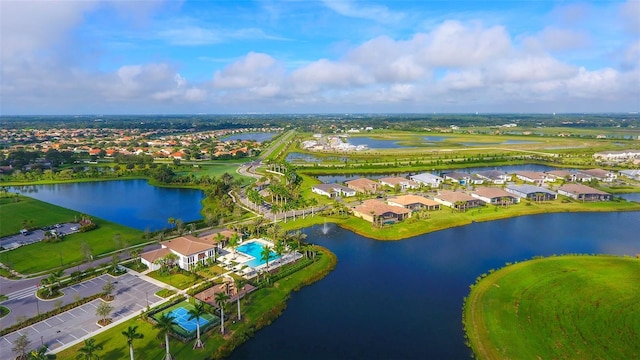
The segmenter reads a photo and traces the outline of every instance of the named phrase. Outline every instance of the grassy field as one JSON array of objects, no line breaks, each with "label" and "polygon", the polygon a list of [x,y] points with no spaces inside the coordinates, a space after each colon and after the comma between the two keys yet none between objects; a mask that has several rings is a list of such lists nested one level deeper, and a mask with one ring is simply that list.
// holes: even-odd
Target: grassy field
[{"label": "grassy field", "polygon": [[637,305],[640,301],[640,260],[631,258],[572,256],[563,256],[528,261],[509,266],[491,274],[475,285],[465,303],[464,318],[465,327],[471,348],[479,359],[634,359],[640,352],[640,313]]},{"label": "grassy field", "polygon": [[[316,262],[293,274],[276,282],[273,287],[263,288],[252,293],[242,300],[242,321],[233,322],[228,320],[237,316],[235,303],[228,304],[225,313],[225,329],[227,333],[223,339],[218,326],[203,334],[205,348],[201,350],[192,350],[193,342],[182,343],[174,339],[170,340],[171,352],[177,359],[200,359],[219,358],[218,352],[223,348],[240,344],[251,337],[252,332],[271,323],[265,319],[276,315],[284,309],[285,304],[292,291],[296,291],[301,287],[318,280],[318,274],[324,271],[330,271],[335,265],[336,259],[327,249],[321,249],[323,254]],[[144,359],[161,359],[164,353],[164,346],[160,346],[160,341],[156,337],[158,333],[150,323],[136,318],[125,322],[95,336],[96,343],[103,345],[104,350],[99,352],[100,358],[104,360],[128,358],[128,349],[125,339],[121,334],[129,326],[138,326],[138,332],[143,334],[145,338],[134,341],[134,346],[137,356],[144,354]],[[78,349],[83,346],[80,344],[57,354],[57,359],[75,359]]]},{"label": "grassy field", "polygon": [[184,271],[178,272],[179,273],[164,274],[157,270],[149,273],[147,275],[155,279],[170,285],[181,290],[190,287],[198,282],[198,278],[194,275],[188,272]]},{"label": "grassy field", "polygon": [[7,196],[0,197],[0,237],[16,234],[23,228],[23,222],[30,222],[28,226],[35,228],[39,228],[44,226],[53,225],[57,223],[73,221],[75,216],[82,215],[79,212],[63,208],[20,195],[17,197],[18,201],[16,203],[16,194],[11,194]]},{"label": "grassy field", "polygon": [[[30,274],[50,270],[61,266],[66,267],[74,265],[84,260],[81,244],[85,243],[89,246],[94,257],[116,250],[115,235],[120,234],[121,240],[131,246],[144,242],[143,232],[97,218],[92,218],[97,225],[97,229],[84,233],[77,233],[65,236],[63,241],[55,243],[47,243],[41,242],[21,247],[0,254],[0,260],[6,265],[23,274]],[[74,215],[79,217],[80,213],[34,199],[26,197],[21,197],[19,203],[9,203],[0,205],[0,221],[3,229],[20,228],[23,219],[32,220],[35,227],[49,225],[61,222],[74,220]]]}]

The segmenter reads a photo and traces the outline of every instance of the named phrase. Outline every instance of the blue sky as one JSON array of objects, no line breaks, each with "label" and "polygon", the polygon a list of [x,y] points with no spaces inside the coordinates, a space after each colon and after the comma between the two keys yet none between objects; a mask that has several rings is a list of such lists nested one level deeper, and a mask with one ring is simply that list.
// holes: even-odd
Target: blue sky
[{"label": "blue sky", "polygon": [[576,2],[566,1],[430,1],[381,1],[339,0],[313,1],[279,0],[241,1],[143,1],[60,1],[0,0],[0,72],[0,114],[139,114],[224,113],[463,112],[623,112],[640,110],[640,0]]}]

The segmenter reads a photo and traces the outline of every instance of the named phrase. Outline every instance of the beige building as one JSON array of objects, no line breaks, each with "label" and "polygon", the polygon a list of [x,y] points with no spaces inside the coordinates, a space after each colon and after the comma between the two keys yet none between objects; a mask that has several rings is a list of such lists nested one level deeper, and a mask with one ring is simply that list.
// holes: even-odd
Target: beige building
[{"label": "beige building", "polygon": [[440,210],[440,203],[422,196],[414,195],[404,195],[387,199],[387,203],[390,205],[404,208],[414,211],[423,209],[432,210]]},{"label": "beige building", "polygon": [[410,217],[411,217],[411,210],[396,206],[392,206],[381,201],[373,199],[375,200],[365,200],[362,204],[352,208],[354,216],[361,218],[372,223],[380,223],[401,221]]}]

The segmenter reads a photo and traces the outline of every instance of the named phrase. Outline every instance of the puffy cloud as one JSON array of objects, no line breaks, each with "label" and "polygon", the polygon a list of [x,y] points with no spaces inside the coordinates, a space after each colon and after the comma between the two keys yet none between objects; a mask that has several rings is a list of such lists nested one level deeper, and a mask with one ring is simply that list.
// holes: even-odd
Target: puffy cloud
[{"label": "puffy cloud", "polygon": [[544,52],[549,51],[565,51],[579,49],[587,46],[590,42],[589,36],[583,32],[549,26],[545,28],[540,32],[533,36],[525,38],[523,41],[524,46],[530,51]]},{"label": "puffy cloud", "polygon": [[423,61],[432,66],[450,68],[479,65],[498,58],[508,56],[511,50],[511,39],[503,26],[494,26],[486,29],[478,23],[467,26],[457,21],[446,21],[431,33],[417,37],[416,41],[424,41],[424,47],[421,54]]}]

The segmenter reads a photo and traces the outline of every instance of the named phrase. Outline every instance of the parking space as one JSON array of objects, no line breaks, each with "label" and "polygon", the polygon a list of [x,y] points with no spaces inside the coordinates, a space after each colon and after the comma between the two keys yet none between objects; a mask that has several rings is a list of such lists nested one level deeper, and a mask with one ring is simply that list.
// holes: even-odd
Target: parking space
[{"label": "parking space", "polygon": [[[4,345],[11,344],[20,335],[26,333],[33,345],[43,343],[53,350],[100,329],[97,323],[99,318],[96,314],[97,306],[103,300],[97,299],[88,303],[15,332],[3,336],[0,340],[0,359],[13,355],[3,350],[12,348]],[[114,309],[110,316],[113,321],[117,321],[126,317],[137,314],[148,306],[162,300],[154,294],[162,288],[137,276],[128,273],[116,278],[106,275],[87,281],[80,286],[76,285],[72,287],[63,289],[66,298],[79,294],[83,297],[100,292],[103,285],[110,279],[115,285],[114,294],[115,298],[110,304]],[[33,316],[34,311],[33,304],[30,304],[30,313],[24,315]],[[43,305],[44,301],[39,302]]]},{"label": "parking space", "polygon": [[41,241],[45,236],[45,232],[54,232],[61,235],[66,235],[77,232],[80,227],[80,223],[63,223],[61,224],[57,224],[30,231],[17,234],[0,238],[0,246],[6,249],[11,249]]}]

